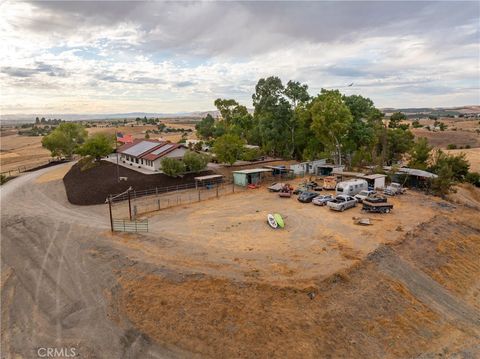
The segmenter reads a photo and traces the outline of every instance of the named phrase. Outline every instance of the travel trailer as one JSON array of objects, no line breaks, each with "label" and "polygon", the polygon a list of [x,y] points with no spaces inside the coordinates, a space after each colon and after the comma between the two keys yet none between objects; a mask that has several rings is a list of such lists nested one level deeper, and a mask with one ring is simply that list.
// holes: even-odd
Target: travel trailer
[{"label": "travel trailer", "polygon": [[339,195],[344,195],[353,196],[364,190],[368,190],[368,184],[366,180],[358,179],[354,179],[346,181],[340,182],[339,182],[336,187],[336,194]]}]

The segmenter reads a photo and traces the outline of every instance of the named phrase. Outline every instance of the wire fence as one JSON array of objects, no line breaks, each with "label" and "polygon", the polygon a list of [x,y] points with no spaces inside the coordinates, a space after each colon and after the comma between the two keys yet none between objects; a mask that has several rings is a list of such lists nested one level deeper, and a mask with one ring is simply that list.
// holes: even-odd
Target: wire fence
[{"label": "wire fence", "polygon": [[112,214],[113,218],[128,218],[134,221],[138,216],[157,211],[177,206],[184,205],[222,197],[223,196],[239,192],[246,191],[247,187],[237,186],[230,179],[229,181],[219,182],[202,186],[195,186],[195,184],[183,185],[158,188],[142,191],[137,191],[131,190],[115,196],[111,196]]}]

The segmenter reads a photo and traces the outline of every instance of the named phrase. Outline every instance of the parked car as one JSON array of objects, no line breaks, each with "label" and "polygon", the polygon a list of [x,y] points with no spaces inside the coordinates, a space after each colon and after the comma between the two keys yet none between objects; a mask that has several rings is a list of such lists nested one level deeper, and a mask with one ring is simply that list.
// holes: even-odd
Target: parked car
[{"label": "parked car", "polygon": [[268,190],[271,192],[278,192],[284,187],[284,183],[273,183],[272,185],[268,187]]},{"label": "parked car", "polygon": [[344,211],[346,209],[352,208],[356,206],[357,205],[357,201],[354,197],[346,195],[338,195],[331,201],[327,202],[327,206],[332,210],[340,211]]},{"label": "parked car", "polygon": [[405,189],[403,188],[401,184],[394,182],[393,181],[390,185],[385,188],[384,193],[385,194],[390,196],[394,196],[396,195],[405,193]]},{"label": "parked car", "polygon": [[323,206],[325,206],[327,203],[328,202],[333,200],[334,199],[332,195],[328,194],[330,195],[318,195],[317,197],[313,198],[312,203],[316,205]]},{"label": "parked car", "polygon": [[308,203],[312,202],[313,199],[318,196],[318,194],[314,192],[303,191],[297,198],[300,202],[304,203]]},{"label": "parked car", "polygon": [[291,197],[293,188],[288,184],[285,184],[278,193],[281,198],[289,198]]},{"label": "parked car", "polygon": [[300,186],[296,188],[293,192],[294,193],[292,194],[299,195],[304,192],[308,191],[308,189],[307,188],[303,186]]},{"label": "parked car", "polygon": [[370,197],[376,194],[376,191],[372,190],[362,190],[362,191],[355,195],[354,198],[360,203],[368,197]]}]

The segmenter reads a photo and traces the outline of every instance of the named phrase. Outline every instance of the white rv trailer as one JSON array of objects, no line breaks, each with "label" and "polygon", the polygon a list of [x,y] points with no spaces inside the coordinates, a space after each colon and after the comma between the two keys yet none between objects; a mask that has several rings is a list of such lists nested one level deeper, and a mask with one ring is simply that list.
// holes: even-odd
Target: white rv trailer
[{"label": "white rv trailer", "polygon": [[363,190],[368,190],[368,184],[366,180],[360,179],[353,179],[347,181],[339,182],[336,187],[336,194],[339,195],[344,195],[353,196],[357,194]]}]

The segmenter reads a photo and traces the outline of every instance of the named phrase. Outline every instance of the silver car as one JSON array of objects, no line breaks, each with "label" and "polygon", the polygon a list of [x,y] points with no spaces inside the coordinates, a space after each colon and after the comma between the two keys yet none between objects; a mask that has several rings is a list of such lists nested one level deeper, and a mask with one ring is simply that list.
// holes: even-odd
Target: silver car
[{"label": "silver car", "polygon": [[312,200],[312,203],[319,206],[325,206],[327,203],[328,202],[333,200],[334,199],[332,195],[319,195]]}]

